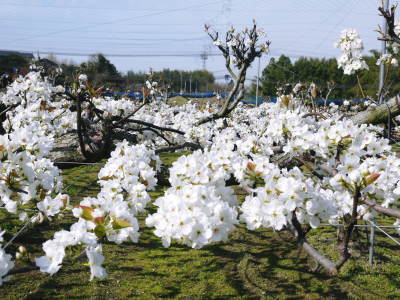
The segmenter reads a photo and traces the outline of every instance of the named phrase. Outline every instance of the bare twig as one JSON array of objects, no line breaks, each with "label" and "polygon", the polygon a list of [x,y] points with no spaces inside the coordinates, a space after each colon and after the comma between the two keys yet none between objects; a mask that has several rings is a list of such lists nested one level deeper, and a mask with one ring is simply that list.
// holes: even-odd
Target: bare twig
[{"label": "bare twig", "polygon": [[380,40],[387,41],[391,42],[400,43],[400,37],[396,34],[395,29],[395,14],[397,6],[398,5],[392,5],[390,9],[391,10],[387,10],[382,6],[378,8],[378,9],[381,14],[385,19],[387,24],[388,31],[389,32],[385,33],[380,30],[378,32],[382,35],[377,39]]},{"label": "bare twig", "polygon": [[16,234],[14,234],[12,238],[4,245],[3,249],[6,249],[20,234],[31,224],[33,216],[32,218],[30,218],[28,222],[22,227],[19,230]]},{"label": "bare twig", "polygon": [[174,151],[186,148],[193,150],[198,150],[203,148],[199,145],[194,143],[186,142],[185,143],[168,147],[155,150],[156,155],[157,154],[167,152],[174,152]]}]

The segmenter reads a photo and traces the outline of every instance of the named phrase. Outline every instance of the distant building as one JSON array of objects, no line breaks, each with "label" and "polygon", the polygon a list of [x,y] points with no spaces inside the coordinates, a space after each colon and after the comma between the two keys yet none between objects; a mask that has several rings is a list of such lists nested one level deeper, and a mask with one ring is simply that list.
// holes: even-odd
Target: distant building
[{"label": "distant building", "polygon": [[7,50],[0,50],[0,56],[19,55],[17,56],[27,57],[25,58],[33,59],[34,57],[35,56],[31,53],[27,52],[23,52]]}]

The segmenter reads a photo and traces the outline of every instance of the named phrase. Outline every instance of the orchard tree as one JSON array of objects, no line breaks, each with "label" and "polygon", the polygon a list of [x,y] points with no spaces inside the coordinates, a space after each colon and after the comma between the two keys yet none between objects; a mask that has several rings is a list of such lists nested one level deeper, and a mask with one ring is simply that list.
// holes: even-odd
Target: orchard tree
[{"label": "orchard tree", "polygon": [[[225,241],[241,221],[250,231],[261,227],[289,231],[292,236],[313,259],[330,274],[337,274],[351,256],[350,243],[355,226],[360,219],[370,221],[379,213],[400,220],[400,160],[391,149],[390,140],[385,138],[380,127],[365,123],[378,122],[378,116],[383,106],[372,107],[350,118],[346,113],[346,106],[328,105],[317,107],[314,102],[317,93],[315,85],[283,88],[277,104],[266,103],[252,109],[239,103],[243,96],[246,72],[254,60],[268,50],[270,42],[259,42],[264,33],[254,23],[252,28],[239,32],[232,27],[221,41],[218,33],[205,26],[208,34],[224,56],[227,69],[235,82],[222,107],[210,104],[203,108],[191,103],[176,108],[154,98],[159,86],[149,77],[142,102],[102,97],[99,90],[90,85],[86,74],[80,74],[71,91],[66,92],[61,86],[53,86],[47,77],[36,70],[14,81],[1,96],[7,118],[3,125],[6,133],[0,137],[1,206],[6,212],[30,223],[49,221],[61,214],[72,214],[76,220],[69,229],[58,230],[52,238],[43,243],[44,255],[32,259],[25,248],[19,249],[15,259],[24,259],[29,265],[24,269],[14,269],[14,259],[7,251],[15,236],[5,242],[0,232],[0,283],[8,279],[8,275],[35,268],[52,275],[57,273],[66,259],[78,261],[87,255],[91,274],[89,278],[106,278],[107,272],[103,266],[102,242],[118,243],[139,241],[140,231],[137,215],[144,213],[151,200],[148,192],[156,187],[161,164],[157,153],[185,149],[194,150],[189,154],[180,156],[169,170],[169,188],[152,203],[157,210],[146,216],[145,226],[153,228],[165,248],[176,242],[198,249],[213,242]],[[83,156],[92,161],[108,158],[98,175],[99,193],[94,197],[86,197],[77,205],[71,206],[67,195],[62,194],[62,180],[59,170],[48,157],[55,138],[72,130],[76,130]],[[344,225],[338,243],[338,258],[334,260],[326,256],[308,242],[308,233],[327,222]],[[355,31],[345,31],[338,44],[345,52],[340,65],[349,74],[365,67],[361,56],[344,44],[361,46]],[[238,185],[247,193],[243,202],[238,202],[232,185]],[[131,140],[116,142],[113,138],[118,132]],[[396,100],[390,100],[387,107],[391,107]]]}]

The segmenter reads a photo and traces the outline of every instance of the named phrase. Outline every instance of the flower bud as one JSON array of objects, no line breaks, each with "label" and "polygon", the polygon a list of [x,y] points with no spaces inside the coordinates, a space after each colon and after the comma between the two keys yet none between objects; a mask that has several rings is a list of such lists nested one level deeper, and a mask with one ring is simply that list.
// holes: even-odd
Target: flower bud
[{"label": "flower bud", "polygon": [[284,95],[280,97],[281,103],[285,106],[283,107],[288,107],[289,105],[290,100],[289,96],[285,95]]},{"label": "flower bud", "polygon": [[367,186],[371,184],[375,181],[380,177],[380,174],[379,173],[375,173],[370,175],[366,177],[365,176],[364,182],[365,180],[365,186]]},{"label": "flower bud", "polygon": [[254,171],[256,166],[254,163],[250,162],[248,162],[246,167],[248,167],[246,168],[250,171]]},{"label": "flower bud", "polygon": [[40,212],[39,212],[34,221],[35,222],[39,223],[39,224],[43,223],[44,219],[44,215]]},{"label": "flower bud", "polygon": [[69,199],[69,195],[64,194],[63,196],[62,194],[61,200],[63,203],[63,208],[66,208],[69,203],[70,197]]},{"label": "flower bud", "polygon": [[18,247],[18,251],[22,254],[27,253],[27,249],[23,246],[22,245]]}]

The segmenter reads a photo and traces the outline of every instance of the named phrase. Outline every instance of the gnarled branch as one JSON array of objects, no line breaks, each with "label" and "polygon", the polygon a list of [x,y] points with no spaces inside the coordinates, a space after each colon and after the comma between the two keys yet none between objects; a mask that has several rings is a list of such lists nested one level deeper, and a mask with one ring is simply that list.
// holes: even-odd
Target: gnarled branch
[{"label": "gnarled branch", "polygon": [[338,271],[334,263],[326,257],[320,253],[313,247],[309,244],[307,240],[304,232],[301,225],[297,219],[295,212],[293,212],[292,217],[292,223],[288,227],[291,232],[297,237],[299,243],[307,253],[309,255],[322,266],[332,275],[337,275]]}]

